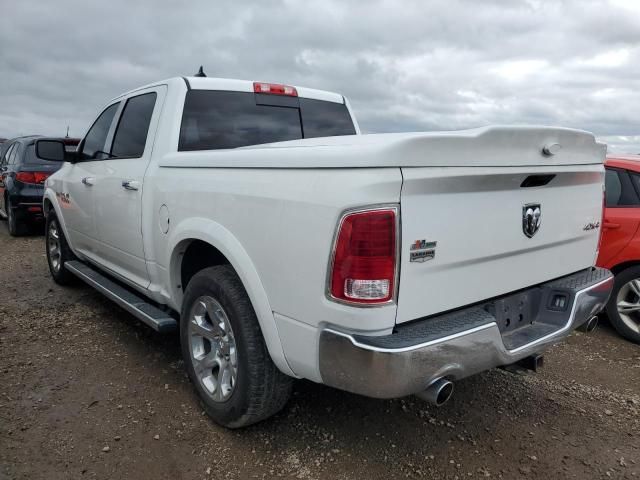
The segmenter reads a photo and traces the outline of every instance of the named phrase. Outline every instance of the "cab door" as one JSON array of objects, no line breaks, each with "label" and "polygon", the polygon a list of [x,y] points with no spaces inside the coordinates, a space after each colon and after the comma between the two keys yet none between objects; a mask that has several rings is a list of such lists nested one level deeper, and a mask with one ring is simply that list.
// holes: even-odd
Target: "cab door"
[{"label": "cab door", "polygon": [[640,225],[640,200],[632,182],[630,175],[627,170],[607,167],[605,179],[605,205],[602,228],[602,238],[597,265],[606,267],[629,243],[633,238]]},{"label": "cab door", "polygon": [[167,86],[158,86],[138,91],[122,100],[123,104],[113,133],[107,141],[109,148],[107,157],[100,162],[99,169],[94,172],[95,181],[92,190],[94,197],[94,208],[93,213],[96,224],[96,239],[95,260],[107,269],[139,287],[146,288],[150,282],[146,266],[142,232],[142,201],[145,173],[151,157],[155,133]]},{"label": "cab door", "polygon": [[54,181],[53,187],[55,191],[72,247],[78,252],[90,258],[95,250],[95,240],[97,235],[93,212],[94,208],[94,197],[93,190],[96,179],[96,172],[100,170],[100,164],[105,156],[105,145],[121,102],[117,102],[108,106],[97,118],[78,147],[78,157],[77,162],[71,164],[59,183]]}]

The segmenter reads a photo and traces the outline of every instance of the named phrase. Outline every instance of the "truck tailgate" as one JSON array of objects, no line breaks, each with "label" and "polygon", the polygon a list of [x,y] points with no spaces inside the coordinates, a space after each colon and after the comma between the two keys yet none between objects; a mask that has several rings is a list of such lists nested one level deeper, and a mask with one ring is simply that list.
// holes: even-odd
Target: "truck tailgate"
[{"label": "truck tailgate", "polygon": [[[603,196],[603,166],[604,148],[592,142],[591,163],[550,166],[508,166],[508,157],[502,161],[498,147],[491,166],[421,167],[402,168],[403,184],[401,195],[402,245],[398,299],[397,324],[468,305],[550,280],[594,265],[599,236]],[[531,216],[540,213],[539,225]]]}]

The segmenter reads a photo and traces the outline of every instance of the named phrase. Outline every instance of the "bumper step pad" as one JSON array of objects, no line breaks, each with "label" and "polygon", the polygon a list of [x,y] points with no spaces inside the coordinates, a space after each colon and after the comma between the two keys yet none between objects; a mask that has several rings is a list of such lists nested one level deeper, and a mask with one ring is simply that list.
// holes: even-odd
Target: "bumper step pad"
[{"label": "bumper step pad", "polygon": [[[353,335],[354,339],[361,344],[384,349],[401,349],[447,337],[495,322],[500,330],[506,350],[512,350],[550,334],[560,329],[566,324],[573,312],[576,293],[599,283],[612,275],[608,270],[600,268],[591,268],[586,270],[530,288],[524,291],[506,295],[478,305],[431,317],[422,318],[396,327],[392,334],[384,336],[375,336]],[[556,297],[565,298],[562,307],[556,308],[551,304]]]}]

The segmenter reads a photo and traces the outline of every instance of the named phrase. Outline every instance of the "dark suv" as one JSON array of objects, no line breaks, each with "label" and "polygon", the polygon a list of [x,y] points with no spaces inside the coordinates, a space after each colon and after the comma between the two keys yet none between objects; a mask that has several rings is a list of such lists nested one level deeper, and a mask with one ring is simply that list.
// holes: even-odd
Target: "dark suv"
[{"label": "dark suv", "polygon": [[[20,235],[28,232],[31,227],[42,225],[43,220],[42,203],[45,180],[62,166],[62,162],[45,160],[36,156],[35,141],[41,136],[27,136],[8,140],[3,147],[4,153],[0,159],[0,216],[8,220],[9,233],[13,236]],[[74,149],[78,142],[77,139],[64,138],[66,149]]]}]

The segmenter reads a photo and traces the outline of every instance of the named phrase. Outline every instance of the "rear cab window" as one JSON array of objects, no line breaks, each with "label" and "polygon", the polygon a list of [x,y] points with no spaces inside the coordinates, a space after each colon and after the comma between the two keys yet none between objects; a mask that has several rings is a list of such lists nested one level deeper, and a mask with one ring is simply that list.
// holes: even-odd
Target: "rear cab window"
[{"label": "rear cab window", "polygon": [[189,90],[186,95],[180,132],[178,151],[225,149],[305,138],[344,135],[354,135],[356,131],[353,121],[345,104],[304,98],[244,92],[205,90]]}]

